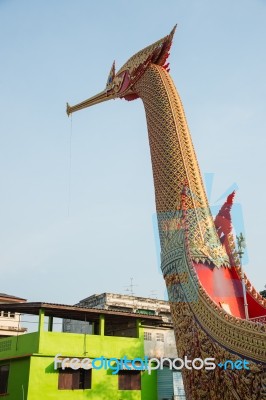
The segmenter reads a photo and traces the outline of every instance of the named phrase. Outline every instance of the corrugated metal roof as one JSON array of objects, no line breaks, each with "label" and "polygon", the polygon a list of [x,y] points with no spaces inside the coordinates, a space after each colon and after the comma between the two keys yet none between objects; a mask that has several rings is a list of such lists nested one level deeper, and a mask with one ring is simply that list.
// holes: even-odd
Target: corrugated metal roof
[{"label": "corrugated metal roof", "polygon": [[51,303],[41,302],[27,302],[23,303],[11,303],[1,304],[0,308],[3,311],[12,311],[20,313],[38,315],[40,310],[43,309],[46,316],[51,316],[61,318],[83,320],[85,319],[90,320],[98,320],[100,315],[105,315],[107,319],[117,319],[121,318],[126,319],[140,319],[144,323],[146,321],[150,323],[160,324],[164,322],[163,321],[161,316],[148,315],[143,314],[139,314],[123,311],[117,311],[93,308],[84,307]]}]

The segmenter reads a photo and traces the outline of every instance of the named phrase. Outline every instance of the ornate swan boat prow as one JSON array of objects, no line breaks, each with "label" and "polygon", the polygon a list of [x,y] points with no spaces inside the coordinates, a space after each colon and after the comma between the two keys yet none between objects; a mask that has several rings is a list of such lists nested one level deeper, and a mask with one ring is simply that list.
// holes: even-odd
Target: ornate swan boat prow
[{"label": "ornate swan boat prow", "polygon": [[[232,400],[261,400],[266,398],[266,302],[244,276],[249,314],[249,320],[245,316],[240,264],[236,254],[230,214],[234,194],[230,195],[214,221],[211,213],[181,101],[169,73],[169,64],[166,63],[175,30],[175,27],[169,35],[142,50],[129,59],[116,74],[113,63],[105,90],[93,97],[72,107],[67,104],[68,115],[74,112],[110,99],[119,98],[129,100],[141,98],[144,104],[147,121],[155,191],[156,206],[161,248],[161,267],[166,282],[174,325],[177,349],[180,358],[196,359],[215,358],[217,365],[213,370],[199,369],[182,369],[187,400]],[[240,360],[238,365],[248,365],[248,368],[236,369],[233,362]],[[223,365],[226,360],[231,360],[231,369]]]}]

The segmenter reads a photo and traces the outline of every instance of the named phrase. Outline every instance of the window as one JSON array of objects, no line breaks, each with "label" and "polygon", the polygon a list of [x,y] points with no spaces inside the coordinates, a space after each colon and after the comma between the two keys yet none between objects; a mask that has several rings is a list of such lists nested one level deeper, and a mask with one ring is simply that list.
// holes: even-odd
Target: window
[{"label": "window", "polygon": [[152,333],[150,332],[144,332],[144,340],[151,341],[152,339]]},{"label": "window", "polygon": [[154,310],[142,309],[138,309],[137,308],[136,313],[150,315],[155,315],[155,311]]},{"label": "window", "polygon": [[0,367],[0,395],[2,394],[6,394],[7,392],[8,381],[9,371],[9,365],[3,365],[1,366]]},{"label": "window", "polygon": [[156,333],[156,340],[159,341],[164,342],[164,334],[162,333]]},{"label": "window", "polygon": [[141,376],[140,371],[132,370],[122,370],[118,372],[118,389],[121,390],[141,390]]},{"label": "window", "polygon": [[185,394],[183,382],[181,372],[173,372],[173,381],[174,391],[174,395],[178,397],[178,399],[183,400],[185,400]]},{"label": "window", "polygon": [[59,370],[58,389],[62,390],[81,389],[91,389],[91,369],[87,370],[83,369],[75,370],[68,368],[64,370]]}]

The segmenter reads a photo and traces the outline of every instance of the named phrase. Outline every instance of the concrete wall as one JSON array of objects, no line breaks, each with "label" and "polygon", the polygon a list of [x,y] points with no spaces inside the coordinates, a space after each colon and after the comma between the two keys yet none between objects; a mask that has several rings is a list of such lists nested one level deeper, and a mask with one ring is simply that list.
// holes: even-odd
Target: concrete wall
[{"label": "concrete wall", "polygon": [[20,320],[20,314],[18,313],[3,311],[1,311],[1,304],[14,303],[22,302],[23,299],[19,300],[20,299],[10,296],[6,295],[6,297],[1,296],[1,293],[0,296],[0,337],[3,336],[14,336],[18,334],[21,334],[27,331],[27,329],[21,327]]},{"label": "concrete wall", "polygon": [[173,329],[162,329],[158,328],[144,327],[144,348],[145,354],[149,357],[156,357],[158,358],[163,357],[174,358],[178,357],[176,347],[174,333]]}]

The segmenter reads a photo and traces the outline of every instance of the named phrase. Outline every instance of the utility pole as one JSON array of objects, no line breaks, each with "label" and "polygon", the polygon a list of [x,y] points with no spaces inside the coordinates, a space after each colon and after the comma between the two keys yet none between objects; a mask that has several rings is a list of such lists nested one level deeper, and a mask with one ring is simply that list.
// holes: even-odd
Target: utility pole
[{"label": "utility pole", "polygon": [[245,240],[245,239],[242,233],[240,233],[239,236],[236,236],[237,241],[237,245],[238,249],[237,253],[239,256],[240,261],[241,277],[243,292],[244,303],[245,317],[248,321],[249,318],[248,307],[245,282],[244,272],[242,264],[242,260],[244,252],[244,248],[246,247]]}]

